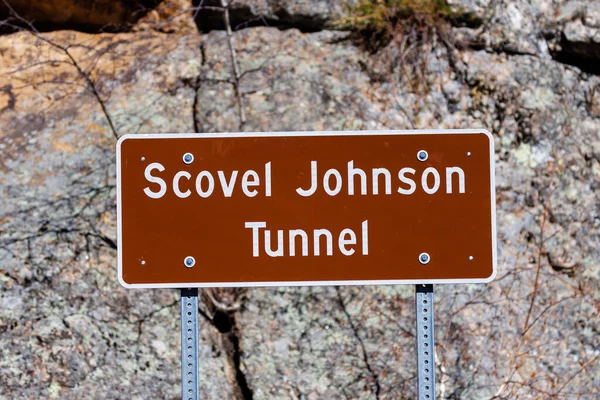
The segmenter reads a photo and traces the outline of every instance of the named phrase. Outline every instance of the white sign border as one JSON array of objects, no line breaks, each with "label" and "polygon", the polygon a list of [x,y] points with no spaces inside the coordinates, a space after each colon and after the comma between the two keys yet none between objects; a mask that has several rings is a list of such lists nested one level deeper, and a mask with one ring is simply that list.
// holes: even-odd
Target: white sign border
[{"label": "white sign border", "polygon": [[[127,134],[120,137],[116,145],[117,204],[117,225],[118,279],[120,284],[126,288],[144,289],[155,288],[201,288],[224,287],[278,287],[283,286],[290,287],[313,286],[346,286],[426,284],[488,283],[495,279],[497,272],[496,204],[495,185],[494,139],[491,133],[485,129],[424,129],[422,130],[378,130],[356,131],[300,131],[278,132],[242,132],[220,133],[180,133],[158,134]],[[484,134],[488,137],[490,146],[490,187],[492,230],[492,258],[493,268],[492,273],[488,278],[465,279],[391,280],[353,280],[331,281],[302,281],[234,282],[177,283],[135,284],[127,284],[122,277],[122,239],[121,180],[121,145],[125,140],[136,139],[210,138],[268,137],[321,136],[416,135],[425,135],[427,134]]]}]

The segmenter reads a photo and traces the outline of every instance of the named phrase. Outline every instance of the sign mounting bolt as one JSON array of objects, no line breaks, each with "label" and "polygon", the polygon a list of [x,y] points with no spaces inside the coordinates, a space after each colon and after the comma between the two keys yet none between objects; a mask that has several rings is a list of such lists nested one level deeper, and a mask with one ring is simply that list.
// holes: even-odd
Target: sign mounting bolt
[{"label": "sign mounting bolt", "polygon": [[147,263],[146,262],[145,260],[141,260],[140,264],[143,266]]},{"label": "sign mounting bolt", "polygon": [[143,162],[147,159],[145,157],[141,157],[141,161]]},{"label": "sign mounting bolt", "polygon": [[469,259],[471,261],[475,258],[473,256],[469,256],[468,260]]},{"label": "sign mounting bolt", "polygon": [[192,268],[195,264],[195,258],[191,256],[186,256],[184,260],[184,265],[188,268]]},{"label": "sign mounting bolt", "polygon": [[430,260],[430,257],[428,253],[421,253],[419,256],[419,262],[422,264],[428,264]]},{"label": "sign mounting bolt", "polygon": [[417,159],[422,162],[427,160],[428,158],[428,152],[424,150],[420,150],[417,154]]},{"label": "sign mounting bolt", "polygon": [[472,153],[471,152],[467,152],[467,156],[469,156],[470,157]]},{"label": "sign mounting bolt", "polygon": [[183,161],[184,163],[189,165],[190,164],[194,161],[194,157],[193,154],[189,153],[185,153],[183,156]]}]

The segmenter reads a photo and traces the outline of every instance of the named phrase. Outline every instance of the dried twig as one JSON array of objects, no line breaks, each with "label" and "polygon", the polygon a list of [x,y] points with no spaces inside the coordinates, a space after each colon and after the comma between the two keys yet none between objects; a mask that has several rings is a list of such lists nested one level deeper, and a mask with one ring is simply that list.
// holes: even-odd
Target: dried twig
[{"label": "dried twig", "polygon": [[558,396],[562,390],[570,384],[574,378],[580,374],[591,365],[600,359],[600,355],[597,356],[586,363],[574,374],[554,393],[554,396]]},{"label": "dried twig", "polygon": [[240,130],[243,131],[246,123],[246,117],[244,104],[240,86],[240,76],[236,51],[230,22],[229,9],[230,2],[226,0],[221,0],[221,4],[222,8],[224,25],[225,25],[232,66],[233,78],[238,102],[238,106],[240,122]]},{"label": "dried twig", "polygon": [[547,202],[545,202],[542,214],[542,219],[540,229],[540,236],[538,246],[537,269],[534,283],[534,287],[523,330],[524,333],[529,330],[529,322],[534,304],[537,296],[539,284],[539,280],[541,268],[541,261],[543,253],[544,239],[544,228],[546,223],[548,211],[548,206]]},{"label": "dried twig", "polygon": [[231,312],[239,310],[241,308],[241,304],[239,303],[235,303],[231,305],[228,305],[221,302],[216,299],[212,293],[212,289],[207,289],[203,291],[210,300],[215,307],[220,310],[226,312]]},{"label": "dried twig", "polygon": [[353,322],[351,316],[348,312],[339,287],[335,287],[338,299],[339,305],[347,319],[351,329],[360,346],[362,353],[362,357],[366,367],[370,375],[373,382],[373,386],[371,389],[372,393],[374,394],[376,399],[380,398],[381,387],[378,374],[375,372],[370,363],[369,358],[364,342],[360,336],[357,328]]},{"label": "dried twig", "polygon": [[27,31],[38,39],[59,50],[66,55],[70,62],[69,62],[77,71],[79,75],[83,78],[92,94],[97,100],[108,123],[113,136],[118,140],[119,136],[104,101],[101,97],[97,88],[96,83],[92,80],[90,76],[71,54],[69,50],[72,45],[64,46],[47,38],[39,32],[32,23],[19,15],[10,5],[6,0],[2,0],[2,2],[9,11],[11,15],[29,28]]}]

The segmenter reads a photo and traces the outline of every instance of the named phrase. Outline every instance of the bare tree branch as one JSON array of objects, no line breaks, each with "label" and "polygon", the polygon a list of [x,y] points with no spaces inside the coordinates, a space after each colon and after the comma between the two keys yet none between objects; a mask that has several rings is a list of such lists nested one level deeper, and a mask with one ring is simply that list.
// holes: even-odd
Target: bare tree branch
[{"label": "bare tree branch", "polygon": [[243,131],[246,123],[246,117],[244,104],[240,86],[240,76],[238,63],[234,40],[230,23],[229,10],[230,1],[221,0],[224,24],[225,25],[232,66],[233,78],[238,102],[238,106],[240,122],[240,130]]},{"label": "bare tree branch", "polygon": [[[99,104],[108,123],[111,131],[116,140],[119,136],[105,103],[100,94],[94,81],[90,76],[78,62],[68,49],[75,46],[64,46],[48,38],[40,33],[31,22],[20,16],[10,5],[6,0],[2,0],[2,2],[7,8],[11,14],[11,15],[29,28],[27,31],[38,39],[46,43],[52,47],[59,50],[66,55],[69,60],[71,65],[76,69],[80,76],[84,79],[88,86],[88,88]],[[21,30],[22,28],[15,26]]]}]

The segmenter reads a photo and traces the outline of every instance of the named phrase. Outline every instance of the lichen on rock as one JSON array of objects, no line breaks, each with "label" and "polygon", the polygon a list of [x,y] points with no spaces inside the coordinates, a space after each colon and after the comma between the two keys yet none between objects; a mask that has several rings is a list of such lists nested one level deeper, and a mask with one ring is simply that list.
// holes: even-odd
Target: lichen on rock
[{"label": "lichen on rock", "polygon": [[[475,27],[451,21],[446,36],[408,37],[398,36],[373,51],[354,41],[352,35],[328,24],[348,11],[338,2],[238,2],[230,4],[232,16],[241,9],[251,9],[253,18],[276,19],[279,8],[286,11],[286,22],[273,28],[254,21],[228,35],[218,24],[199,34],[192,22],[200,4],[169,1],[120,33],[86,33],[73,30],[44,32],[22,31],[0,36],[0,192],[4,200],[0,213],[0,398],[174,398],[179,396],[179,302],[175,290],[124,290],[116,280],[115,138],[127,133],[372,129],[488,128],[495,138],[499,276],[487,285],[439,285],[435,291],[437,397],[442,398],[538,398],[542,396],[598,398],[600,324],[597,317],[600,249],[600,77],[571,56],[576,53],[596,62],[595,44],[599,29],[594,2],[532,2],[448,1],[449,5],[476,15],[483,22]],[[270,288],[204,291],[201,306],[199,354],[201,398],[308,399],[415,399],[414,311],[411,286],[383,287]],[[233,79],[230,46],[234,43],[240,76]],[[223,10],[212,4],[204,15],[222,16]],[[244,106],[247,122],[241,125],[239,107]],[[586,43],[583,54],[575,44]]]}]

